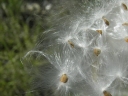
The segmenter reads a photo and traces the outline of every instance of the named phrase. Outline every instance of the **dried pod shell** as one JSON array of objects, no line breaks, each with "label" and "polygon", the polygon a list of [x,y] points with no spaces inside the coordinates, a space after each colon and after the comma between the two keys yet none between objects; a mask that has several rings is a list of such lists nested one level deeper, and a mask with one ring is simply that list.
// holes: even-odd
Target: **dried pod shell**
[{"label": "dried pod shell", "polygon": [[121,25],[125,26],[128,26],[128,23],[126,22]]},{"label": "dried pod shell", "polygon": [[96,30],[98,33],[102,35],[102,30]]},{"label": "dried pod shell", "polygon": [[60,79],[61,82],[66,83],[68,80],[68,78],[66,74],[63,74]]},{"label": "dried pod shell", "polygon": [[109,21],[103,16],[102,18],[107,26],[109,26]]},{"label": "dried pod shell", "polygon": [[128,44],[128,37],[127,35],[124,39]]},{"label": "dried pod shell", "polygon": [[123,6],[124,10],[128,10],[128,8],[126,4],[122,3],[122,8]]},{"label": "dried pod shell", "polygon": [[112,96],[109,92],[105,91],[103,91],[104,96]]},{"label": "dried pod shell", "polygon": [[97,48],[94,49],[94,53],[97,57],[101,52],[101,50]]},{"label": "dried pod shell", "polygon": [[74,45],[69,39],[68,42],[73,49],[74,47]]}]

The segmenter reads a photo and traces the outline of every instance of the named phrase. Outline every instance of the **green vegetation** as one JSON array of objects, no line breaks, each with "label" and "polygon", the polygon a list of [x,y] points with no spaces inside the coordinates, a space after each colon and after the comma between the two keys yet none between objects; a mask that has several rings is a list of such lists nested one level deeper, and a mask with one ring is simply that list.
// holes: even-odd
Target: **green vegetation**
[{"label": "green vegetation", "polygon": [[24,55],[27,51],[33,48],[39,34],[44,30],[42,26],[42,21],[38,20],[34,20],[34,16],[33,16],[29,14],[26,15],[30,15],[26,17],[28,18],[24,18],[26,14],[22,12],[21,11],[21,6],[24,2],[21,0],[0,0],[0,96],[33,96],[31,92],[29,94],[29,88],[28,84],[31,78],[27,75],[27,73],[24,68],[20,60]]}]

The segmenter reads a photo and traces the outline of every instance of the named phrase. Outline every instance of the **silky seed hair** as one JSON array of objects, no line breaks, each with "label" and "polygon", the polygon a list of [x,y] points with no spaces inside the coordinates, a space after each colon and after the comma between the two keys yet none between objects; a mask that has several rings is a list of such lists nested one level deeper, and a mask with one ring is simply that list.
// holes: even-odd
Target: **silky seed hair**
[{"label": "silky seed hair", "polygon": [[109,21],[103,16],[102,18],[106,25],[109,26]]},{"label": "silky seed hair", "polygon": [[124,10],[128,10],[128,8],[126,4],[124,3],[122,3],[122,6]]},{"label": "silky seed hair", "polygon": [[102,30],[96,30],[98,33],[102,35]]},{"label": "silky seed hair", "polygon": [[68,79],[68,76],[65,74],[64,74],[60,77],[60,81],[64,83],[67,83]]},{"label": "silky seed hair", "polygon": [[93,50],[95,55],[98,56],[99,56],[99,55],[101,52],[101,50],[97,48],[96,48]]},{"label": "silky seed hair", "polygon": [[[57,19],[61,24],[58,23],[53,29],[53,31],[45,32],[46,37],[41,38],[40,42],[31,54],[35,54],[32,60],[41,57],[37,63],[42,64],[40,61],[44,56],[48,61],[51,65],[50,69],[49,66],[46,71],[41,68],[41,72],[37,73],[37,77],[41,78],[40,83],[39,81],[35,84],[37,89],[41,88],[42,92],[52,90],[57,93],[56,95],[52,94],[46,96],[75,96],[80,93],[80,96],[116,96],[124,94],[123,92],[127,93],[124,89],[128,89],[128,78],[127,69],[128,71],[127,64],[123,65],[124,62],[127,62],[128,58],[127,50],[123,50],[126,48],[128,51],[128,45],[124,42],[128,42],[128,36],[126,31],[128,24],[127,19],[125,18],[128,14],[125,10],[128,10],[126,0],[123,0],[124,3],[120,3],[121,0],[81,0],[79,1],[75,0],[65,0],[64,2],[68,1],[68,4],[72,6],[70,6],[69,10],[74,10],[66,17],[68,17],[67,21],[63,19],[62,22]],[[123,73],[123,80],[117,81],[114,73],[118,73],[122,67],[126,72],[122,71],[119,73]],[[83,1],[87,1],[92,4],[88,4],[86,7],[76,6],[74,5],[79,4],[80,1],[81,1],[82,1],[81,5],[84,4]],[[123,41],[124,41],[123,45],[119,47],[119,43]],[[103,91],[103,89],[109,89],[113,89],[108,92],[107,90]],[[71,48],[75,48],[75,50],[69,50],[69,46]],[[117,57],[118,54],[124,58],[118,58]],[[34,70],[33,64],[29,67]],[[27,56],[29,61],[32,56]],[[58,46],[66,43],[66,48],[64,44],[64,46]],[[121,84],[126,87],[120,87]],[[75,11],[73,8],[79,9]],[[118,59],[119,59],[120,63],[118,65]],[[33,62],[26,62],[30,64],[30,63],[35,63]],[[96,12],[95,9],[99,9]],[[59,40],[59,43],[55,42]],[[122,46],[124,48],[118,48]],[[75,93],[72,95],[69,93]],[[73,1],[71,4],[69,2]],[[116,53],[117,55],[112,55]],[[112,58],[117,58],[116,60]],[[73,3],[77,1],[77,3]],[[43,75],[43,79],[41,75]],[[112,86],[115,84],[116,86]],[[83,94],[86,93],[87,95]],[[119,88],[116,87],[119,86]],[[76,41],[71,41],[74,40]],[[56,55],[59,54],[61,55]],[[125,55],[126,52],[126,57]],[[121,66],[116,66],[119,65]],[[36,71],[32,72],[33,73]]]},{"label": "silky seed hair", "polygon": [[69,44],[73,49],[74,47],[73,41],[72,43],[69,39],[68,41]]}]

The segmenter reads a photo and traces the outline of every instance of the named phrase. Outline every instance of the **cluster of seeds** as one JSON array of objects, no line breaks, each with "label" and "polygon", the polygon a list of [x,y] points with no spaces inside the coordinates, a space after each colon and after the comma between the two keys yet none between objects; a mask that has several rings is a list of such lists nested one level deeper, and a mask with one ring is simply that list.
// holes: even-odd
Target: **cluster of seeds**
[{"label": "cluster of seeds", "polygon": [[[45,65],[37,72],[37,70],[35,67],[31,67],[32,74],[38,76],[39,81],[35,83],[38,84],[33,88],[37,89],[39,88],[43,91],[47,92],[51,91],[47,96],[127,96],[128,92],[128,1],[124,0],[103,0],[95,4],[88,2],[87,1],[88,7],[82,14],[69,16],[66,23],[61,22],[63,26],[58,26],[43,33],[44,38],[43,36],[39,41],[34,49],[30,51],[24,56],[23,61],[24,61],[30,64],[30,66],[34,66],[32,60],[39,61],[44,59],[49,63]],[[95,6],[94,8],[90,8],[91,5]],[[39,64],[43,64],[42,62],[38,62]],[[71,19],[75,17],[77,19]],[[67,24],[69,26],[64,26]],[[69,25],[69,21],[71,21]]]}]

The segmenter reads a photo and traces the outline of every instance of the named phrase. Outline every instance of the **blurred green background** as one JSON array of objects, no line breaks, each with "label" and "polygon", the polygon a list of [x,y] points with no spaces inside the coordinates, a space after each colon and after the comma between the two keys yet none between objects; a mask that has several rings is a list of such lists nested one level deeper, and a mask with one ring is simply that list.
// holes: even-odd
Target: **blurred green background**
[{"label": "blurred green background", "polygon": [[49,21],[50,14],[53,12],[50,10],[52,6],[50,2],[46,0],[0,0],[0,96],[33,96],[31,92],[29,92],[30,86],[28,86],[28,84],[31,78],[28,75],[24,69],[24,64],[23,66],[20,60],[25,54],[25,53],[33,48],[35,44],[39,34],[40,34],[50,26],[47,22]]}]

